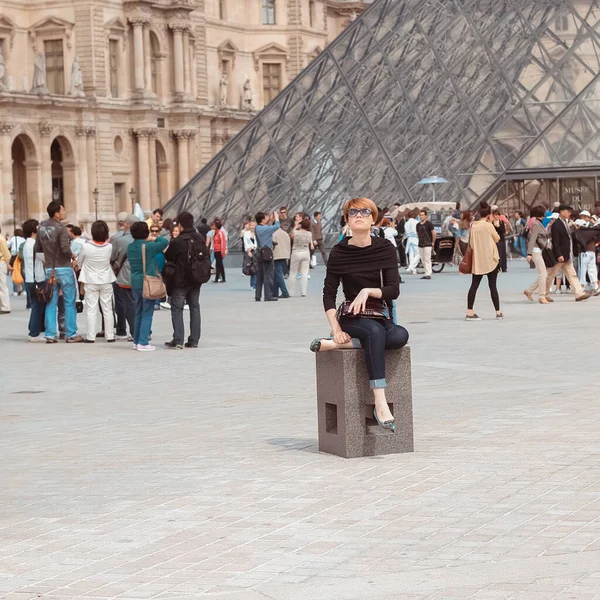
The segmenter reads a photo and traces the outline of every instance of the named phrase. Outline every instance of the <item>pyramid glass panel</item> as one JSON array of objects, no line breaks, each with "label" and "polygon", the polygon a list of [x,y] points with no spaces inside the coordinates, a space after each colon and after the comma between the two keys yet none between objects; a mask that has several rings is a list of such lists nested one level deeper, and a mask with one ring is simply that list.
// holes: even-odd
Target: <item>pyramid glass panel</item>
[{"label": "pyramid glass panel", "polygon": [[[449,181],[436,189],[437,198],[470,206],[496,193],[512,199],[519,187],[507,181],[517,173],[548,169],[569,170],[600,166],[600,0],[376,0],[217,155],[178,192],[165,209],[169,217],[188,209],[198,218],[220,216],[234,232],[246,215],[285,204],[291,212],[322,210],[330,243],[338,236],[339,218],[344,201],[354,196],[371,196],[379,206],[430,200],[431,190],[416,183],[423,177],[437,175]],[[537,194],[547,186],[530,186]],[[232,236],[233,248],[240,240]]]}]

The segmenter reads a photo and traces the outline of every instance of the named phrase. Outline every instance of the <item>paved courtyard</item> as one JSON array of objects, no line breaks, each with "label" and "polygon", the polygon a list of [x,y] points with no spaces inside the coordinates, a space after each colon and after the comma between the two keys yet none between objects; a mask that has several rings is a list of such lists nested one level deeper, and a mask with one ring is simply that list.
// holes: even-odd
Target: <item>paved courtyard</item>
[{"label": "paved courtyard", "polygon": [[[484,283],[475,308],[485,320],[471,324],[462,321],[468,279],[448,271],[429,282],[410,277],[403,288],[398,312],[411,334],[416,453],[349,460],[317,453],[314,359],[307,346],[312,338],[327,333],[320,297],[323,268],[313,272],[308,298],[255,304],[246,279],[232,269],[226,285],[207,284],[202,294],[203,336],[199,350],[135,353],[126,343],[68,346],[27,344],[24,299],[14,299],[13,313],[0,319],[0,598],[11,600],[121,599],[200,600],[446,600],[469,598],[480,600],[600,600],[600,407],[597,377],[599,298],[577,305],[571,296],[558,297],[551,307],[527,303],[520,292],[535,275],[516,260],[499,282],[505,320],[497,323]],[[155,313],[154,342],[169,339],[169,312]]]}]

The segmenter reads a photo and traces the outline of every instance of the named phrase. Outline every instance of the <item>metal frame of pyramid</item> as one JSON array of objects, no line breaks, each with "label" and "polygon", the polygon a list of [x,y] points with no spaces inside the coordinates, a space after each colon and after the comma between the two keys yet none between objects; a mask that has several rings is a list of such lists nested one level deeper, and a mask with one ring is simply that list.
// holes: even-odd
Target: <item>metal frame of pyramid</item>
[{"label": "metal frame of pyramid", "polygon": [[[508,172],[600,166],[600,0],[575,1],[565,0],[403,0],[377,0],[210,161],[164,208],[169,217],[187,209],[198,218],[220,216],[234,232],[245,216],[286,205],[290,210],[323,211],[326,234],[336,235],[343,201],[354,196],[372,197],[379,206],[428,200],[431,192],[417,182],[425,176],[438,175],[449,181],[439,188],[439,199],[470,205],[497,192]],[[232,248],[240,241],[232,236]]]}]

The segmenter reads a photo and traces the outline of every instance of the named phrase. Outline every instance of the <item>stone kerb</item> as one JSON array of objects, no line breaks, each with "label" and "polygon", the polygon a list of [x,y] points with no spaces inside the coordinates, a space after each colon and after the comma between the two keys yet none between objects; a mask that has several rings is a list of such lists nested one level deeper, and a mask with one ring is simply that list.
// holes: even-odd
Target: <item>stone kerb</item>
[{"label": "stone kerb", "polygon": [[347,458],[409,452],[414,452],[412,400],[411,365],[410,347],[386,351],[386,375],[387,385],[386,396],[397,425],[396,433],[390,432],[378,426],[373,415],[374,402],[362,350],[340,350],[316,353],[316,364],[319,451]]}]

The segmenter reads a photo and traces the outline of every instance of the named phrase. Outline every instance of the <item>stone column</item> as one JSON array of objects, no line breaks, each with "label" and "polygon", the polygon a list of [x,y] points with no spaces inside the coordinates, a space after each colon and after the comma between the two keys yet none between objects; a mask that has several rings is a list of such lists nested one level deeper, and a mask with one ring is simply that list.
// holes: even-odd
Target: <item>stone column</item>
[{"label": "stone column", "polygon": [[86,138],[87,135],[85,127],[76,127],[77,143],[77,150],[78,180],[76,196],[77,212],[80,214],[88,212],[90,204],[89,197],[89,193],[87,145]]},{"label": "stone column", "polygon": [[1,160],[0,183],[0,193],[4,203],[0,203],[0,215],[12,215],[12,202],[10,193],[13,188],[12,165],[12,151],[11,138],[10,134],[13,128],[13,124],[7,121],[2,121],[0,124],[0,154]]},{"label": "stone column", "polygon": [[130,18],[129,20],[133,28],[134,56],[134,91],[139,92],[143,91],[145,87],[144,76],[144,36],[143,29],[147,21],[140,18]]},{"label": "stone column", "polygon": [[145,22],[143,28],[143,34],[144,56],[144,68],[145,88],[148,92],[152,93],[152,85],[151,62],[151,55],[150,32],[150,26],[149,22]]},{"label": "stone column", "polygon": [[44,206],[51,202],[53,198],[52,193],[52,181],[51,158],[51,144],[50,135],[52,131],[52,125],[46,121],[39,122],[39,130],[41,137],[41,174],[42,178],[40,192],[41,190],[41,205]]},{"label": "stone column", "polygon": [[100,187],[96,170],[96,127],[86,127],[87,164],[88,180],[87,188],[88,192],[87,197],[88,202],[87,203],[89,213],[92,213],[94,209],[94,204],[92,192],[96,186]]},{"label": "stone column", "polygon": [[174,82],[175,86],[175,94],[182,96],[185,90],[184,81],[183,47],[183,31],[185,27],[181,25],[169,25],[173,32],[174,47],[173,54]]},{"label": "stone column", "polygon": [[150,198],[151,210],[161,205],[159,200],[157,176],[156,145],[157,129],[149,129],[149,136],[148,134],[149,144],[148,152],[149,154]]},{"label": "stone column", "polygon": [[197,165],[197,155],[195,143],[196,131],[194,130],[188,130],[188,173],[189,177],[193,176],[198,170]]},{"label": "stone column", "polygon": [[149,211],[153,208],[151,206],[149,172],[149,146],[148,142],[150,129],[146,128],[135,129],[134,132],[137,137],[138,153],[138,187],[137,200],[143,209]]},{"label": "stone column", "polygon": [[185,29],[182,33],[183,56],[184,78],[184,90],[187,96],[191,93],[191,79],[190,64],[189,41],[189,30]]},{"label": "stone column", "polygon": [[189,157],[188,146],[189,130],[178,130],[173,132],[177,140],[178,160],[178,190],[189,181]]}]

